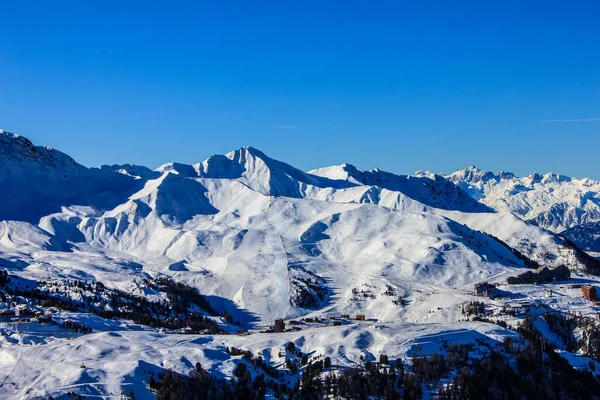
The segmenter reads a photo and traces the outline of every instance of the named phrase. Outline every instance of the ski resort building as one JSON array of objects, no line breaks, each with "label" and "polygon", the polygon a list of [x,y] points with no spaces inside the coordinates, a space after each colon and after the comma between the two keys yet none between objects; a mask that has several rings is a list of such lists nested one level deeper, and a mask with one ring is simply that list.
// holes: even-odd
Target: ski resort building
[{"label": "ski resort building", "polygon": [[359,315],[361,314],[357,315],[356,316],[356,320],[363,321],[367,320],[366,319],[365,315]]},{"label": "ski resort building", "polygon": [[590,285],[586,285],[581,287],[582,292],[585,298],[586,298],[591,301],[596,301],[598,300],[597,293],[597,288],[594,286]]},{"label": "ski resort building", "polygon": [[569,268],[563,265],[552,269],[545,266],[539,267],[535,272],[531,271],[528,271],[517,276],[509,277],[507,279],[507,284],[530,284],[551,282],[569,280],[571,275]]},{"label": "ski resort building", "polygon": [[488,297],[495,296],[496,294],[496,288],[493,284],[489,284],[485,281],[478,283],[474,284],[474,295],[476,296],[483,297]]},{"label": "ski resort building", "polygon": [[20,304],[15,307],[15,316],[24,316],[28,314],[28,306],[25,304]]},{"label": "ski resort building", "polygon": [[92,328],[88,327],[77,321],[69,320],[65,320],[61,325],[65,328],[72,329],[78,332],[85,333],[92,333]]},{"label": "ski resort building", "polygon": [[285,328],[285,323],[283,319],[276,319],[275,322],[274,327],[274,331],[275,333],[279,333],[284,332]]}]

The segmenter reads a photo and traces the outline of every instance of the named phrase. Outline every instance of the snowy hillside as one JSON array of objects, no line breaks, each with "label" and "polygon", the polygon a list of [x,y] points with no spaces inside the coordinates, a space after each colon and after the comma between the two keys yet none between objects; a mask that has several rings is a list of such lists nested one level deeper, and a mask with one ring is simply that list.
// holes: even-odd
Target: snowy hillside
[{"label": "snowy hillside", "polygon": [[[498,285],[538,264],[552,268],[565,265],[582,280],[594,281],[587,273],[600,273],[599,264],[559,236],[505,212],[495,212],[472,197],[474,189],[438,176],[400,176],[379,170],[361,171],[348,164],[304,172],[248,146],[192,165],[171,162],[154,170],[132,164],[86,168],[59,151],[35,146],[23,137],[1,131],[0,140],[0,206],[0,269],[6,269],[18,287],[0,282],[0,294],[6,298],[0,307],[9,310],[25,303],[42,313],[50,302],[83,314],[72,318],[94,324],[99,332],[66,342],[65,331],[53,327],[50,334],[23,335],[9,325],[0,325],[5,332],[0,357],[0,395],[10,398],[43,396],[78,389],[94,396],[112,397],[130,385],[136,396],[148,396],[147,373],[165,367],[181,371],[198,361],[212,372],[229,378],[239,361],[225,354],[225,343],[259,351],[271,365],[282,366],[273,353],[291,339],[309,353],[328,355],[342,368],[361,363],[360,356],[373,359],[384,351],[403,358],[414,352],[413,344],[427,348],[429,337],[459,337],[452,332],[465,332],[464,340],[473,343],[480,339],[496,347],[498,338],[516,334],[482,322],[466,322],[465,306],[473,301],[473,284],[483,281]],[[158,302],[148,316],[154,327],[164,330],[207,315],[172,293],[158,293],[151,283],[168,277],[181,286],[178,290],[206,300],[222,336],[178,338],[175,332],[150,332],[146,325],[141,332],[117,333],[132,323],[107,319],[119,312],[122,319],[132,315],[132,310],[117,310],[119,293],[128,293]],[[260,336],[278,320],[301,320],[299,331]],[[364,315],[366,320],[355,325],[347,320],[335,326],[321,322],[344,315]],[[168,314],[167,298],[176,307],[179,320],[157,325],[156,316]],[[96,295],[72,288],[102,287],[111,292]],[[64,370],[49,368],[62,356],[70,359]],[[225,334],[239,331],[253,336],[246,339]],[[54,288],[40,294],[29,287]],[[58,298],[57,286],[71,295]],[[22,360],[36,364],[28,373]]]}]

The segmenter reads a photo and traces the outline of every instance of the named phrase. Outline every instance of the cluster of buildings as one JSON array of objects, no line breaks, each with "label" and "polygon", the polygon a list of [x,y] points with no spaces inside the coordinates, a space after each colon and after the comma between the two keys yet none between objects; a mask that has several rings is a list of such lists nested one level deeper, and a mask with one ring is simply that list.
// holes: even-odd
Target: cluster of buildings
[{"label": "cluster of buildings", "polygon": [[28,304],[18,304],[12,308],[4,303],[4,307],[0,309],[0,318],[7,319],[14,317],[18,317],[20,318],[32,316],[33,312],[29,308]]},{"label": "cluster of buildings", "polygon": [[83,333],[91,333],[92,329],[79,322],[72,320],[66,320],[62,322],[58,321],[58,322],[53,319],[53,314],[58,312],[57,308],[51,307],[43,309],[37,308],[33,308],[26,304],[18,304],[11,306],[8,304],[4,303],[5,307],[0,307],[0,320],[7,322],[25,322],[48,323],[57,323],[61,325],[65,328],[74,330]]},{"label": "cluster of buildings", "polygon": [[[366,315],[362,314],[358,314],[353,318],[348,314],[342,314],[339,316],[331,316],[327,318],[333,326],[339,326],[343,325],[343,320],[349,320],[353,319],[357,321],[366,321]],[[291,320],[287,323],[291,326],[296,326],[305,323],[317,323],[325,321],[316,317],[306,317],[301,319],[301,322],[295,320]],[[279,333],[284,332],[286,328],[286,322],[282,319],[275,319],[274,324],[272,332]]]},{"label": "cluster of buildings", "polygon": [[509,277],[507,279],[507,284],[527,284],[546,283],[558,281],[562,281],[570,279],[571,275],[569,268],[563,265],[552,269],[544,266],[537,268],[535,272],[529,271],[523,273],[517,276]]},{"label": "cluster of buildings", "polygon": [[88,327],[81,323],[76,321],[70,320],[66,320],[62,323],[62,327],[74,330],[78,332],[85,333],[92,333],[92,328]]},{"label": "cluster of buildings", "polygon": [[518,301],[511,303],[505,304],[502,306],[501,313],[503,314],[516,316],[517,315],[525,315],[529,313],[532,309],[544,307],[542,303],[534,301],[522,300],[523,301]]},{"label": "cluster of buildings", "polygon": [[[562,266],[552,269],[545,267],[540,267],[535,272],[529,271],[516,277],[509,277],[507,283],[510,284],[533,284],[553,282],[561,280],[566,280],[570,278],[570,272],[567,267]],[[503,304],[500,310],[501,314],[518,315],[526,315],[534,308],[549,307],[538,300],[518,300],[514,302]],[[600,288],[593,285],[583,285],[575,283],[571,283],[565,286],[571,289],[580,288],[583,297],[596,305],[600,305]],[[495,297],[499,294],[496,286],[485,281],[474,284],[473,292],[474,296],[481,297]],[[549,290],[549,297],[552,297],[553,290]]]}]

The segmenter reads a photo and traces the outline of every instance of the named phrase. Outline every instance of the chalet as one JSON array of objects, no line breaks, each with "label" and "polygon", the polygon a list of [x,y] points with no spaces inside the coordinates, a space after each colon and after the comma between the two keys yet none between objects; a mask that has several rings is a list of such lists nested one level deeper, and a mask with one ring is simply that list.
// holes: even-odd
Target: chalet
[{"label": "chalet", "polygon": [[477,296],[482,297],[482,296],[486,297],[490,297],[495,296],[497,292],[495,286],[486,282],[487,281],[485,281],[474,284],[474,295]]},{"label": "chalet", "polygon": [[365,321],[366,319],[365,315],[359,315],[361,314],[357,315],[356,316],[356,320]]},{"label": "chalet", "polygon": [[40,323],[48,323],[52,322],[52,318],[51,315],[47,314],[45,314],[42,312],[36,312],[35,315],[35,322]]},{"label": "chalet", "polygon": [[343,314],[339,316],[341,317],[339,318],[344,319],[350,319],[350,315],[348,314]]},{"label": "chalet", "polygon": [[25,304],[20,304],[15,307],[15,316],[24,316],[28,314],[28,306]]},{"label": "chalet", "polygon": [[78,327],[82,324],[80,324],[78,322],[70,320],[65,320],[62,325],[62,326],[66,328],[73,329]]},{"label": "chalet", "polygon": [[340,326],[342,325],[342,321],[338,320],[334,320],[333,322],[333,326]]},{"label": "chalet", "polygon": [[591,301],[595,301],[598,300],[597,293],[597,288],[594,286],[590,285],[586,285],[581,287],[582,292],[585,298],[586,298]]},{"label": "chalet", "polygon": [[283,319],[276,319],[275,321],[274,328],[274,332],[277,333],[284,332],[285,328],[285,323]]}]

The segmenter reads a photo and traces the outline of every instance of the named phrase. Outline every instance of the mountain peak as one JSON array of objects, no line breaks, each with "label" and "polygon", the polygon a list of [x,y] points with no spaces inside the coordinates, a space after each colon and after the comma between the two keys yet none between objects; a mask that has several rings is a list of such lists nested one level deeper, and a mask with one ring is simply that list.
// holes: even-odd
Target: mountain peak
[{"label": "mountain peak", "polygon": [[36,163],[40,162],[53,168],[68,169],[86,168],[79,164],[69,156],[48,146],[36,146],[26,137],[0,129],[0,164],[10,162],[23,162]]},{"label": "mountain peak", "polygon": [[354,165],[345,162],[339,166],[346,170],[357,170],[357,169]]},{"label": "mountain peak", "polygon": [[250,146],[243,146],[238,149],[232,151],[226,154],[227,156],[237,154],[244,154],[263,159],[265,158],[269,158],[265,153],[258,149],[254,147]]},{"label": "mountain peak", "polygon": [[491,180],[499,181],[501,178],[497,175],[490,171],[487,171],[479,168],[474,165],[473,165],[461,170],[457,170],[451,174],[446,177],[455,183],[460,182],[466,182],[470,184],[476,184],[480,182],[484,183]]},{"label": "mountain peak", "polygon": [[347,163],[342,164],[329,166],[308,171],[308,174],[321,177],[326,178],[333,180],[340,180],[352,182],[356,184],[361,184],[353,177],[358,173],[363,171],[358,170],[354,165]]},{"label": "mountain peak", "polygon": [[1,130],[0,135],[0,166],[2,191],[10,195],[0,196],[0,219],[13,219],[34,222],[43,216],[60,210],[62,206],[90,206],[99,210],[109,209],[133,192],[138,184],[133,176],[128,176],[107,168],[88,168],[78,163],[68,155],[47,146],[36,146],[27,137]]},{"label": "mountain peak", "polygon": [[8,150],[8,146],[13,150],[17,148],[29,149],[37,147],[27,138],[23,136],[4,130],[0,129],[0,151],[4,150]]}]

